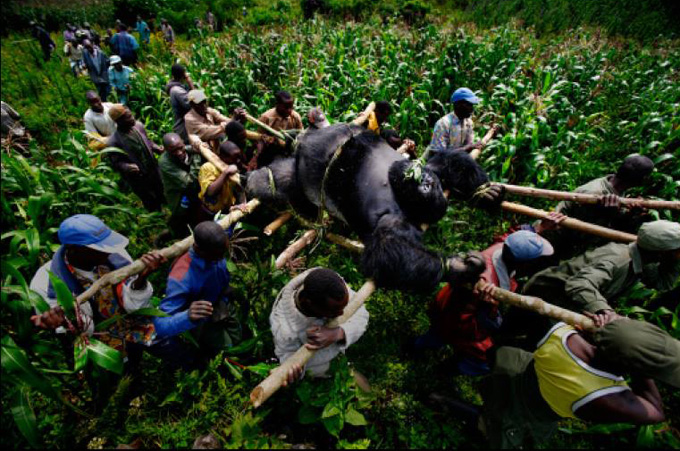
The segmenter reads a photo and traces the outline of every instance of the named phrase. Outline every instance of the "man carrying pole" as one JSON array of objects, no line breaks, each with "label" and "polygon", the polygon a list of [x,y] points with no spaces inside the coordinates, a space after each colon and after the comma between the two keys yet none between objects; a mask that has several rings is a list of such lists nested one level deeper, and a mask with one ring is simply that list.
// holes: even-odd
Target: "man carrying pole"
[{"label": "man carrying pole", "polygon": [[[551,300],[553,304],[576,311],[586,311],[592,313],[601,313],[614,310],[613,304],[617,297],[641,280],[648,287],[663,291],[672,289],[677,282],[680,275],[680,224],[663,220],[646,223],[640,227],[636,241],[630,244],[612,243],[593,250],[538,273],[529,280],[523,292],[528,295]],[[551,325],[547,320],[534,313],[516,310],[507,314],[501,332],[506,337],[528,333],[528,343],[534,343]]]},{"label": "man carrying pole", "polygon": [[322,268],[314,268],[306,271],[289,282],[280,292],[274,304],[270,318],[271,327],[274,338],[275,352],[280,361],[284,362],[303,346],[316,352],[304,367],[300,365],[293,365],[283,382],[284,386],[297,380],[307,371],[315,377],[324,376],[331,362],[339,353],[343,352],[360,338],[366,330],[369,317],[368,311],[363,305],[342,325],[329,328],[328,319],[340,317],[343,313],[353,292],[339,275],[330,269]]}]

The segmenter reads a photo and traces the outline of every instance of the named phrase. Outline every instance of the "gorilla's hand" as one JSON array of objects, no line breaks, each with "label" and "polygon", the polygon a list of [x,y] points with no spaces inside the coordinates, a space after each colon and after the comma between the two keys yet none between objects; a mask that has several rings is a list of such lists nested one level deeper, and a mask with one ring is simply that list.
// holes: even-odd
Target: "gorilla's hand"
[{"label": "gorilla's hand", "polygon": [[446,264],[446,269],[444,277],[449,283],[464,284],[472,284],[477,281],[486,268],[486,264],[483,256],[478,252],[469,252],[469,253],[457,256],[453,256],[447,259]]},{"label": "gorilla's hand", "polygon": [[477,206],[488,209],[495,209],[499,207],[504,198],[505,192],[505,186],[494,184],[486,184],[481,186],[480,186],[474,194],[472,201]]}]

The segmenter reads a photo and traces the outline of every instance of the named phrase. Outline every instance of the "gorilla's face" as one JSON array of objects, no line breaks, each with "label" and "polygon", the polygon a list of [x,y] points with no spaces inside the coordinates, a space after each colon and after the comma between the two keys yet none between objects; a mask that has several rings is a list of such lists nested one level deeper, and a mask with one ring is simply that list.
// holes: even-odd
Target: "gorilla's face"
[{"label": "gorilla's face", "polygon": [[446,211],[447,202],[438,178],[433,172],[426,168],[422,168],[418,178],[406,174],[413,169],[409,160],[402,160],[393,163],[389,170],[389,180],[397,203],[408,219],[412,224],[434,223],[443,217]]}]

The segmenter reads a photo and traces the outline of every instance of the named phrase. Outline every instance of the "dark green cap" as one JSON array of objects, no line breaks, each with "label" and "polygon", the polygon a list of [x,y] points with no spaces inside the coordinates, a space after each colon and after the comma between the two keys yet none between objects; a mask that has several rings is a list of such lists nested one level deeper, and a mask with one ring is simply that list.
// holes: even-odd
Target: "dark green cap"
[{"label": "dark green cap", "polygon": [[680,388],[680,342],[658,327],[650,323],[625,318],[610,323],[595,332],[594,337],[595,343],[598,347],[598,354],[606,361],[630,374],[639,374],[668,384],[675,387]]}]

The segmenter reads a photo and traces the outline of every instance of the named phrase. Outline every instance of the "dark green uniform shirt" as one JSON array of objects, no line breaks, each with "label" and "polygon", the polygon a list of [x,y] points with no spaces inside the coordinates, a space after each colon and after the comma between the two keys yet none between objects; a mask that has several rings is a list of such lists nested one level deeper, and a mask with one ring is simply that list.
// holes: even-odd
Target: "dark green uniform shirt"
[{"label": "dark green uniform shirt", "polygon": [[193,183],[197,183],[197,177],[200,166],[200,156],[186,151],[189,158],[188,163],[179,162],[166,152],[160,157],[159,162],[165,197],[172,212],[175,212],[182,198],[187,192],[189,186]]},{"label": "dark green uniform shirt", "polygon": [[537,296],[546,301],[577,312],[585,310],[591,312],[612,308],[609,303],[640,280],[648,287],[663,291],[671,289],[678,281],[680,274],[680,262],[670,265],[651,264],[643,265],[637,244],[610,243],[563,262],[558,266],[552,267],[538,273],[527,283],[524,290],[526,294]]}]

